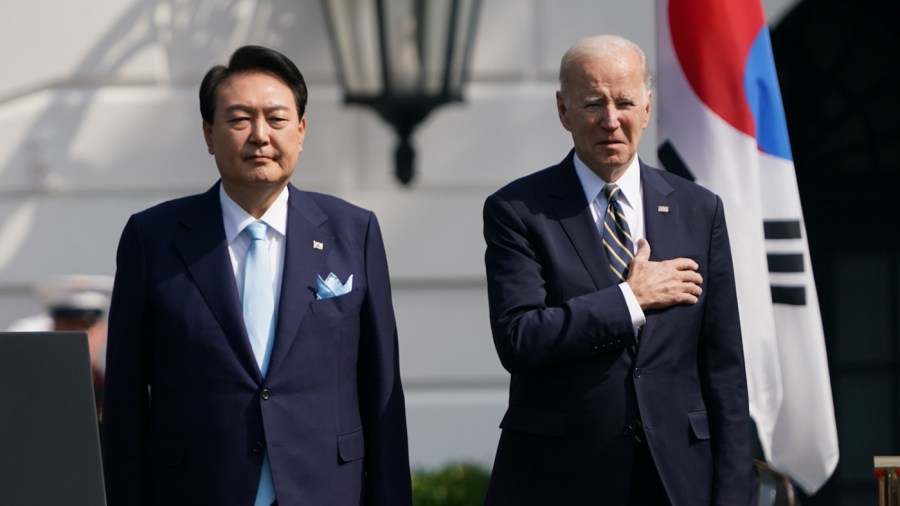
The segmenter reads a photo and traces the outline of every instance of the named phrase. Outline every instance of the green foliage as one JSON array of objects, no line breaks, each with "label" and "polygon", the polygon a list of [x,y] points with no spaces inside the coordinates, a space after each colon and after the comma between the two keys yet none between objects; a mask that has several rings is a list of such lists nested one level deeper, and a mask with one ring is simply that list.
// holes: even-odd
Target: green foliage
[{"label": "green foliage", "polygon": [[413,506],[483,506],[489,480],[489,471],[479,464],[463,462],[455,462],[433,470],[416,470],[412,476]]}]

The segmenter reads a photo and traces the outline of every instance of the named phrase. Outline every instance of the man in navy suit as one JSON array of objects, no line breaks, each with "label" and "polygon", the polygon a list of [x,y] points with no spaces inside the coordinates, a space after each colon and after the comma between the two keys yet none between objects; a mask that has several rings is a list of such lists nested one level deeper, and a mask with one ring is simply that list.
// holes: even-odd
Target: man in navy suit
[{"label": "man in navy suit", "polygon": [[[306,127],[306,85],[297,67],[286,56],[264,47],[248,46],[236,50],[227,66],[216,66],[207,73],[199,92],[206,144],[222,178],[208,192],[164,203],[131,216],[121,237],[109,323],[106,395],[103,434],[107,492],[110,505],[378,505],[390,506],[411,504],[405,409],[398,365],[397,334],[382,236],[374,214],[331,196],[297,190],[289,181],[302,148]],[[257,222],[264,223],[264,254],[270,261],[273,331],[260,356],[250,341],[242,307],[244,266],[249,263],[250,236],[243,229]]]},{"label": "man in navy suit", "polygon": [[[701,187],[641,163],[635,154],[651,110],[651,83],[645,55],[635,43],[616,36],[596,36],[577,41],[562,58],[557,106],[562,125],[572,134],[574,149],[561,163],[512,182],[486,199],[484,210],[485,257],[493,338],[502,364],[511,374],[510,393],[486,505],[747,505],[751,502],[752,467],[746,378],[730,250],[721,199]],[[617,257],[606,253],[618,243]]]}]

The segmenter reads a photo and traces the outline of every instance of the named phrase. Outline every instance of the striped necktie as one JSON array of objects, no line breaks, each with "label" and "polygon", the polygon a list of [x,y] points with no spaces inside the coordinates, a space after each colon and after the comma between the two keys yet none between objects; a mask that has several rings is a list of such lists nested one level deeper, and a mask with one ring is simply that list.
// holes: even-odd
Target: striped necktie
[{"label": "striped necktie", "polygon": [[618,201],[620,189],[616,184],[608,184],[603,188],[603,193],[607,200],[607,206],[603,218],[603,231],[602,235],[604,248],[605,248],[612,272],[622,281],[626,280],[628,273],[628,266],[633,258],[634,244],[621,206]]}]

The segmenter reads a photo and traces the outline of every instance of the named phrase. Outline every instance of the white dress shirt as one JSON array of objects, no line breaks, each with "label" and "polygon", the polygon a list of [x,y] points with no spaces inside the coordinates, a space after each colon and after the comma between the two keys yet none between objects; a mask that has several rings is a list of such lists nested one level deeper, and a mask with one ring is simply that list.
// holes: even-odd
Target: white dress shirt
[{"label": "white dress shirt", "polygon": [[[228,195],[220,183],[220,199],[226,240],[239,295],[243,295],[243,272],[246,255],[249,248],[250,238],[242,232],[248,224],[257,220],[241,207]],[[267,224],[267,241],[273,277],[272,281],[276,313],[279,304],[282,280],[286,238],[287,212],[287,204],[289,192],[286,186],[260,220]]]},{"label": "white dress shirt", "polygon": [[[620,189],[618,199],[624,214],[636,249],[638,239],[645,236],[643,204],[639,162],[636,156],[622,176],[615,183]],[[576,172],[591,208],[593,218],[602,236],[603,219],[608,201],[601,191],[608,184],[591,170],[580,159],[576,153],[573,160]],[[639,304],[630,287],[625,281],[618,285],[626,301],[636,335],[647,320]],[[597,253],[606,255],[602,250]]]}]

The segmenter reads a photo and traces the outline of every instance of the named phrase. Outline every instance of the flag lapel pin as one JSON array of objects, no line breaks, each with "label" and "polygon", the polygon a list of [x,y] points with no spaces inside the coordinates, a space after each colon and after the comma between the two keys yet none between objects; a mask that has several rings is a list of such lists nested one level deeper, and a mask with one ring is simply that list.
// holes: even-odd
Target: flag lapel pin
[{"label": "flag lapel pin", "polygon": [[669,206],[663,205],[659,205],[657,209],[658,212],[663,213],[668,213],[669,211]]},{"label": "flag lapel pin", "polygon": [[312,244],[313,249],[319,250],[323,250],[324,248],[324,244],[321,242],[314,240]]}]

